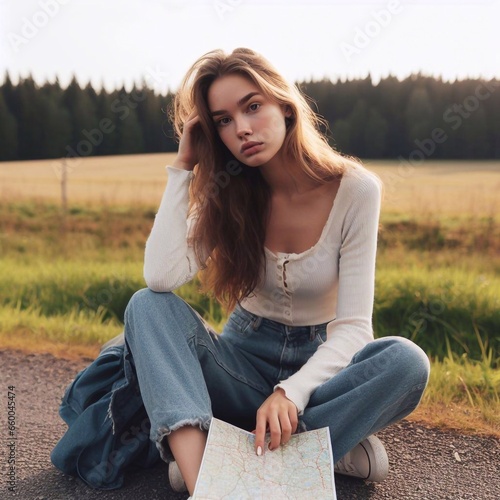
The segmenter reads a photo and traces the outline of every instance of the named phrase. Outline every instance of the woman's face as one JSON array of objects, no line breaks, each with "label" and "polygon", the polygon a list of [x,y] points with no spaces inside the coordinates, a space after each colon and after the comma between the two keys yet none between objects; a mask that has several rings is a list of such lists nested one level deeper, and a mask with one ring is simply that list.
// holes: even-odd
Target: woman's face
[{"label": "woman's face", "polygon": [[289,116],[290,112],[285,112],[280,105],[267,99],[255,84],[245,77],[238,75],[226,75],[215,80],[210,87],[208,93],[208,105],[216,128],[222,141],[235,157],[236,159],[249,166],[260,166],[269,162],[278,152],[282,147],[286,132],[285,116]]}]

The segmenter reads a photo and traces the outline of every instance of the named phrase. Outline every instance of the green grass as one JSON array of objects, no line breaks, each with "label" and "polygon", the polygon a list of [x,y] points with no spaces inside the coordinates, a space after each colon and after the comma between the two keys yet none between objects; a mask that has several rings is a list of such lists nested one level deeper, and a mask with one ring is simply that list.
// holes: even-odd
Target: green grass
[{"label": "green grass", "polygon": [[[374,328],[377,336],[402,335],[415,341],[430,355],[443,359],[447,354],[447,342],[454,353],[468,355],[470,359],[481,360],[481,351],[476,341],[476,328],[493,353],[493,365],[498,366],[500,354],[500,315],[499,240],[497,228],[490,218],[450,218],[417,220],[392,214],[381,220],[374,313]],[[32,203],[8,204],[0,208],[0,248],[2,252],[0,263],[0,307],[21,311],[31,308],[43,317],[100,312],[102,319],[113,318],[121,322],[130,296],[145,285],[142,276],[142,264],[144,245],[154,217],[154,210],[143,207],[124,209],[119,207],[93,208],[73,207],[71,214],[63,218],[56,206]],[[197,281],[183,287],[177,292],[218,328],[226,319],[217,303],[199,294]]]},{"label": "green grass", "polygon": [[421,265],[403,269],[396,267],[380,268],[377,276],[374,315],[374,327],[378,336],[397,334],[402,335],[414,341],[431,355],[442,359],[447,356],[449,347],[455,354],[466,354],[470,359],[482,360],[482,351],[477,341],[476,330],[492,350],[494,367],[499,365],[500,347],[500,278],[492,273],[475,275],[458,268],[426,268]]},{"label": "green grass", "polygon": [[423,399],[424,405],[436,408],[440,406],[450,408],[455,405],[462,409],[466,407],[465,413],[472,411],[480,415],[482,420],[494,430],[500,431],[500,369],[494,369],[492,351],[484,344],[476,328],[477,343],[482,352],[481,360],[471,360],[464,353],[461,357],[452,352],[450,345],[446,358],[439,360],[433,360],[429,383]]},{"label": "green grass", "polygon": [[98,262],[78,259],[70,260],[60,259],[53,261],[38,259],[20,264],[12,258],[5,258],[0,261],[0,290],[5,290],[0,299],[0,306],[23,310],[30,308],[39,311],[40,316],[62,316],[72,313],[81,313],[102,311],[103,319],[113,317],[121,322],[126,304],[134,291],[144,286],[141,274],[142,266],[140,262]]},{"label": "green grass", "polygon": [[[493,354],[493,365],[498,366],[500,351],[500,278],[492,274],[475,276],[458,269],[432,270],[416,267],[406,269],[390,268],[380,258],[376,284],[376,295],[374,309],[374,328],[377,336],[402,335],[416,342],[430,355],[443,359],[447,354],[449,344],[454,352],[460,355],[465,353],[472,359],[480,360],[482,354],[476,338],[476,328]],[[145,285],[142,276],[142,261],[107,261],[59,258],[53,261],[42,258],[29,260],[24,257],[19,260],[8,256],[0,261],[0,307],[11,309],[13,316],[24,310],[36,311],[42,317],[74,315],[99,312],[102,319],[114,318],[121,323],[125,308],[132,294]],[[218,327],[226,319],[218,304],[199,294],[197,280],[178,289],[178,293],[206,318]]]},{"label": "green grass", "polygon": [[27,344],[35,345],[39,343],[54,343],[70,345],[80,345],[94,347],[99,346],[122,331],[122,326],[119,320],[105,317],[104,311],[81,311],[73,310],[65,314],[45,315],[37,306],[31,306],[25,309],[8,307],[0,307],[0,338],[18,337],[25,340]]}]

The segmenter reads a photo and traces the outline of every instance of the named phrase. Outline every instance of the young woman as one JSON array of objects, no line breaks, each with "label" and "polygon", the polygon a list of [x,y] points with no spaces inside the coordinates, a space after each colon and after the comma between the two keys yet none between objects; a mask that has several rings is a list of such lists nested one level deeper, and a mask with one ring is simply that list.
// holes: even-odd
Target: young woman
[{"label": "young woman", "polygon": [[[376,481],[384,480],[388,471],[387,453],[374,433],[409,414],[418,405],[428,379],[429,365],[426,355],[416,345],[401,337],[373,338],[372,321],[376,248],[381,192],[379,180],[355,160],[332,150],[319,130],[320,122],[298,89],[287,82],[262,56],[241,47],[228,55],[218,50],[205,54],[190,68],[175,98],[173,119],[180,141],[176,158],[168,168],[168,182],[146,247],[144,273],[148,288],[134,294],[125,313],[125,350],[151,425],[150,436],[165,461],[171,462],[169,474],[173,488],[193,493],[212,416],[255,432],[255,453],[260,456],[286,444],[294,432],[329,426],[337,472]],[[198,272],[205,292],[209,292],[231,312],[220,336],[211,330],[201,317],[172,291],[194,278]]]}]

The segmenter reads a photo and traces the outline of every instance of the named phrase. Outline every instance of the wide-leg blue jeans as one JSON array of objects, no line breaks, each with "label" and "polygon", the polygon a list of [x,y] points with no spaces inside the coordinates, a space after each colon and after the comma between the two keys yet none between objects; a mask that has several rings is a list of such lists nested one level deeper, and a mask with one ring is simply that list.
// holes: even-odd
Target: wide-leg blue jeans
[{"label": "wide-leg blue jeans", "polygon": [[[257,409],[272,392],[275,385],[297,371],[326,339],[326,324],[292,327],[254,315],[238,306],[231,314],[220,335],[216,334],[193,308],[174,293],[157,293],[144,288],[133,295],[125,312],[125,343],[135,369],[142,399],[151,423],[151,436],[165,461],[173,460],[166,437],[171,432],[187,424],[207,430],[212,416],[249,430],[254,430]],[[424,352],[412,342],[402,337],[385,337],[371,342],[356,354],[346,368],[316,389],[299,420],[301,430],[308,430],[328,426],[330,431],[335,462],[366,437],[406,416],[416,408],[428,381],[429,361]]]}]

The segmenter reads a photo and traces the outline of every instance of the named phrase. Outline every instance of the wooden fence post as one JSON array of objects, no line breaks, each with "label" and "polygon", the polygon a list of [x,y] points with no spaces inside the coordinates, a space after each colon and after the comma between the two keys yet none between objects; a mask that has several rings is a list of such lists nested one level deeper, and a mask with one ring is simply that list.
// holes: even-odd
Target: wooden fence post
[{"label": "wooden fence post", "polygon": [[67,203],[67,163],[66,158],[63,158],[62,162],[61,179],[61,194],[62,208],[64,217],[67,213],[67,208],[68,210]]}]

